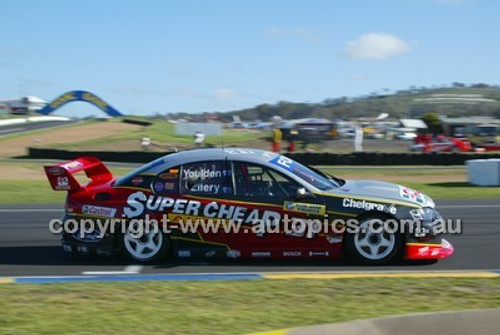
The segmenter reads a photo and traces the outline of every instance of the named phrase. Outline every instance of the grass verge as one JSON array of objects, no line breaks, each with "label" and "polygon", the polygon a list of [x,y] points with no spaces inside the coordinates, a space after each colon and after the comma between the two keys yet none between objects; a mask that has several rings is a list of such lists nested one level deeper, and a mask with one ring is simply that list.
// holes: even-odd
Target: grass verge
[{"label": "grass verge", "polygon": [[[177,135],[175,129],[175,125],[164,121],[158,121],[147,127],[141,127],[136,130],[125,132],[120,134],[102,138],[73,143],[68,143],[58,144],[56,148],[71,150],[79,149],[91,146],[95,147],[112,144],[114,148],[119,147],[124,143],[131,143],[126,140],[135,140],[138,144],[144,136],[149,138],[155,143],[161,146],[166,145],[172,147],[177,145],[194,147],[193,139],[193,135]],[[258,138],[269,136],[267,132],[260,132],[243,129],[223,129],[223,139],[225,143],[235,144],[245,142],[249,142]],[[220,146],[222,140],[220,136],[206,136],[205,145],[210,146]],[[50,145],[47,147],[55,147]],[[155,147],[150,148],[155,150]]]},{"label": "grass verge", "polygon": [[480,186],[473,186],[466,182],[437,182],[425,183],[409,182],[402,180],[399,181],[395,180],[395,183],[404,185],[420,191],[430,196],[435,199],[444,198],[458,198],[462,199],[485,198],[500,198],[500,187],[496,187],[492,186],[488,187]]},{"label": "grass verge", "polygon": [[[48,182],[44,180],[0,180],[0,203],[58,203],[64,201],[67,192],[57,192],[52,190]],[[407,182],[403,180],[396,181],[396,183],[410,187],[430,195],[433,199],[446,198],[459,198],[463,199],[484,198],[496,198],[500,197],[500,187],[481,187],[471,186],[466,183],[462,182],[432,183],[423,183]]]},{"label": "grass verge", "polygon": [[6,284],[0,286],[0,333],[37,334],[69,333],[76,334],[111,334],[122,333],[145,334],[155,333],[176,334],[240,334],[275,329],[410,313],[499,307],[500,301],[500,279],[469,279],[429,278],[424,280],[415,278],[367,278],[363,279],[323,280],[261,280],[226,282],[166,282],[51,284],[42,285]]}]

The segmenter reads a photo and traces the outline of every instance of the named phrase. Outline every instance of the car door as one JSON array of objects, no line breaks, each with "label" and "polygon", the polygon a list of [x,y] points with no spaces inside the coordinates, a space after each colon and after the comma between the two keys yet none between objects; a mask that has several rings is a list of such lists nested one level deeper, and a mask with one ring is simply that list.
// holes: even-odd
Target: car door
[{"label": "car door", "polygon": [[308,227],[315,224],[318,231],[317,225],[321,223],[326,209],[323,199],[307,194],[302,198],[297,198],[297,191],[304,186],[275,169],[255,163],[240,161],[232,161],[234,198],[249,209],[259,209],[259,221],[255,224],[266,226],[262,229],[253,229],[251,234],[247,235],[245,241],[245,246],[251,249],[251,254],[255,257],[296,257],[307,256],[309,251],[326,246],[325,237],[318,237],[317,232],[308,236]]},{"label": "car door", "polygon": [[169,210],[167,214],[169,225],[174,228],[171,232],[171,237],[176,247],[178,257],[206,257],[227,256],[230,249],[229,243],[234,244],[236,238],[224,230],[224,223],[220,220],[228,218],[231,211],[225,200],[232,195],[231,176],[231,171],[226,160],[216,160],[212,161],[202,161],[187,163],[159,174],[158,181],[153,182],[153,191],[176,197],[176,202],[182,201],[183,203],[179,210]]}]

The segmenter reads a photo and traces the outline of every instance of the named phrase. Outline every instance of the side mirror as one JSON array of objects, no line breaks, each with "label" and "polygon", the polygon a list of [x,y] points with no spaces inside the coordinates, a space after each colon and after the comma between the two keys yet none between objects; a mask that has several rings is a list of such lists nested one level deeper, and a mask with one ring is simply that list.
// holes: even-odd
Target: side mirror
[{"label": "side mirror", "polygon": [[298,199],[309,198],[313,195],[307,191],[304,187],[300,187],[302,188],[298,188],[296,192],[296,198]]}]

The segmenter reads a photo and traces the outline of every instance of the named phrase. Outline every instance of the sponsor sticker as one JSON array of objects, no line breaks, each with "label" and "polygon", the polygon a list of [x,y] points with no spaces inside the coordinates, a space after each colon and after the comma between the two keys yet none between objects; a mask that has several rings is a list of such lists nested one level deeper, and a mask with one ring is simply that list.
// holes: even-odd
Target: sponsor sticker
[{"label": "sponsor sticker", "polygon": [[83,242],[96,242],[101,241],[103,237],[100,231],[96,230],[95,230],[91,232],[83,232],[79,230],[73,234],[72,237]]},{"label": "sponsor sticker", "polygon": [[288,170],[292,170],[293,166],[295,163],[294,161],[287,157],[285,156],[279,155],[269,161],[269,163],[273,164],[286,169]]},{"label": "sponsor sticker", "polygon": [[342,242],[342,238],[340,238],[332,236],[327,236],[326,238],[328,242],[329,243],[331,244],[340,243]]},{"label": "sponsor sticker", "polygon": [[113,208],[105,207],[89,205],[84,205],[82,208],[82,213],[90,215],[100,216],[109,217],[114,217],[117,209]]},{"label": "sponsor sticker", "polygon": [[143,180],[143,178],[139,176],[135,177],[131,180],[131,182],[132,184],[136,186],[140,184],[142,184]]},{"label": "sponsor sticker", "polygon": [[288,257],[298,257],[302,256],[302,252],[300,251],[284,251],[283,254],[283,256]]},{"label": "sponsor sticker", "polygon": [[165,182],[165,189],[168,190],[173,190],[175,188],[175,184],[171,182]]},{"label": "sponsor sticker", "polygon": [[283,207],[284,210],[301,213],[317,215],[324,215],[325,213],[325,205],[311,204],[305,203],[301,203],[285,201]]},{"label": "sponsor sticker", "polygon": [[178,253],[178,257],[186,258],[191,257],[191,251],[189,250],[179,250]]},{"label": "sponsor sticker", "polygon": [[252,252],[251,255],[252,257],[261,258],[267,257],[271,257],[271,252],[263,251],[259,251],[257,252]]},{"label": "sponsor sticker", "polygon": [[216,252],[215,250],[210,250],[205,253],[205,257],[210,258],[214,256],[215,256]]},{"label": "sponsor sticker", "polygon": [[402,198],[422,204],[425,202],[423,194],[415,190],[406,187],[400,186],[400,195]]},{"label": "sponsor sticker", "polygon": [[56,188],[58,190],[68,190],[70,189],[69,182],[69,178],[67,177],[57,177],[57,181]]},{"label": "sponsor sticker", "polygon": [[77,161],[73,161],[65,164],[61,165],[61,167],[67,170],[74,169],[82,166],[83,164],[81,162]]},{"label": "sponsor sticker", "polygon": [[159,181],[158,181],[154,183],[154,189],[156,192],[160,192],[163,191],[164,187],[164,183]]},{"label": "sponsor sticker", "polygon": [[254,152],[250,150],[244,149],[240,149],[234,148],[236,149],[230,148],[226,148],[228,149],[224,149],[225,152],[231,154],[253,154]]},{"label": "sponsor sticker", "polygon": [[376,203],[364,200],[357,200],[350,198],[344,198],[342,202],[342,206],[348,208],[353,208],[362,209],[368,211],[376,210],[387,213],[393,214],[393,215],[397,213],[397,209],[394,204],[384,204]]},{"label": "sponsor sticker", "polygon": [[329,256],[329,252],[327,251],[309,251],[309,256],[312,257],[325,257]]},{"label": "sponsor sticker", "polygon": [[124,215],[129,218],[134,218],[139,216],[146,211],[167,212],[171,215],[182,214],[192,216],[198,216],[210,219],[217,219],[240,220],[245,224],[250,224],[260,220],[263,222],[275,222],[281,220],[281,215],[278,211],[264,210],[247,206],[232,205],[221,203],[214,201],[204,204],[199,201],[190,199],[175,198],[153,195],[147,195],[143,192],[139,191],[129,195],[127,199],[127,204],[123,210]]},{"label": "sponsor sticker", "polygon": [[170,173],[163,173],[158,176],[159,178],[164,179],[176,179],[178,177],[178,173],[172,173],[168,172]]},{"label": "sponsor sticker", "polygon": [[209,179],[220,178],[231,175],[231,171],[229,170],[216,170],[204,168],[200,169],[193,169],[195,170],[188,169],[184,169],[183,172],[182,177],[185,179]]},{"label": "sponsor sticker", "polygon": [[196,193],[202,193],[219,194],[220,186],[219,184],[210,184],[201,183],[197,184],[190,189],[191,192]]},{"label": "sponsor sticker", "polygon": [[230,258],[239,258],[241,256],[241,252],[238,250],[229,250],[226,252],[226,256]]},{"label": "sponsor sticker", "polygon": [[48,172],[53,175],[56,176],[61,175],[66,171],[61,167],[52,167],[48,169]]}]

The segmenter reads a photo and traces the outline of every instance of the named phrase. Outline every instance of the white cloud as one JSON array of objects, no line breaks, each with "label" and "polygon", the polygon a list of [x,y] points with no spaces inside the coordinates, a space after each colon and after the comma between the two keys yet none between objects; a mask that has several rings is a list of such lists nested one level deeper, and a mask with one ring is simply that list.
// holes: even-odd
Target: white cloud
[{"label": "white cloud", "polygon": [[345,50],[345,54],[351,59],[368,60],[383,60],[391,58],[403,53],[410,51],[410,45],[395,35],[379,33],[368,33],[362,35],[355,40],[349,42]]},{"label": "white cloud", "polygon": [[280,28],[276,27],[272,27],[267,30],[267,35],[273,37],[280,37],[284,35],[284,30]]},{"label": "white cloud", "polygon": [[308,29],[302,28],[298,28],[284,29],[276,27],[272,27],[267,30],[267,35],[274,38],[289,37],[298,38],[310,42],[314,43],[318,43],[322,40],[321,36],[314,32]]}]

